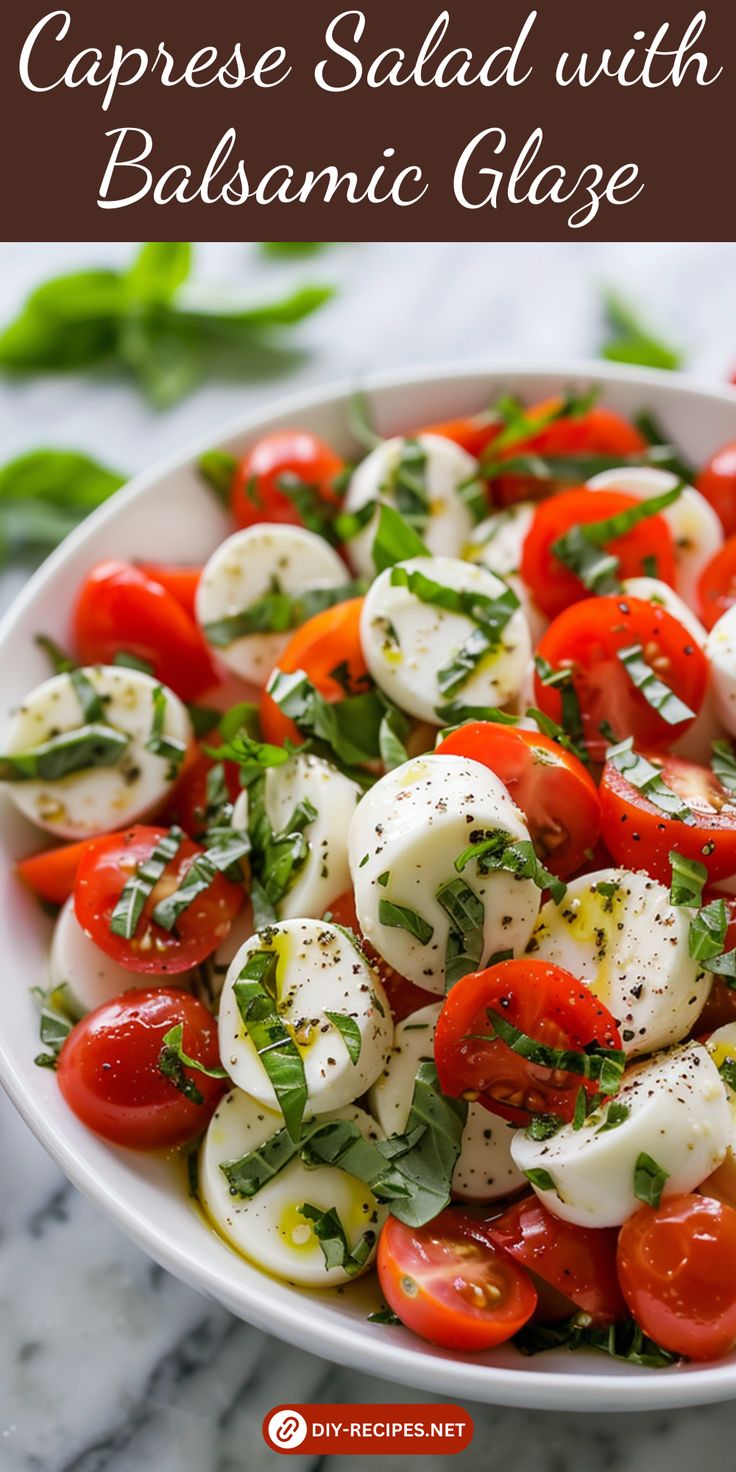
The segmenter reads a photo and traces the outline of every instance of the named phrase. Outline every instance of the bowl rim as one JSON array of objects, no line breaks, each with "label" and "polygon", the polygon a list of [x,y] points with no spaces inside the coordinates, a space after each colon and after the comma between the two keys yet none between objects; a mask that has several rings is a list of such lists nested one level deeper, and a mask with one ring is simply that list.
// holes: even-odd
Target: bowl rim
[{"label": "bowl rim", "polygon": [[[314,1354],[399,1383],[452,1396],[510,1406],[597,1411],[611,1409],[632,1411],[715,1402],[736,1393],[736,1363],[620,1374],[510,1368],[408,1349],[404,1342],[393,1344],[378,1332],[374,1343],[357,1335],[350,1320],[324,1322],[319,1315],[304,1321],[293,1313],[293,1302],[268,1296],[271,1279],[264,1273],[261,1292],[246,1282],[224,1285],[224,1273],[158,1231],[154,1222],[75,1154],[71,1141],[44,1117],[42,1094],[35,1095],[20,1076],[0,1032],[0,1082],[27,1125],[70,1181],[151,1257],[176,1276],[219,1301],[252,1324]],[[665,389],[673,399],[704,398],[733,406],[736,423],[736,389],[692,375],[579,359],[560,362],[499,356],[457,361],[395,371],[367,372],[275,398],[208,431],[136,475],[83,522],[31,576],[0,621],[0,651],[31,604],[61,566],[107,523],[173,472],[186,470],[207,449],[285,418],[349,400],[357,389],[370,393],[495,377],[549,379],[552,385],[577,380]]]}]

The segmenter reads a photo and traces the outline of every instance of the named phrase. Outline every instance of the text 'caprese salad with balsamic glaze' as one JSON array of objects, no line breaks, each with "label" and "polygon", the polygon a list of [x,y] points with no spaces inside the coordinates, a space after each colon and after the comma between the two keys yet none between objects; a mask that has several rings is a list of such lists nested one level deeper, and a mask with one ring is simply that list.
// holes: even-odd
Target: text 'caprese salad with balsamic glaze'
[{"label": "text 'caprese salad with balsamic glaze'", "polygon": [[38,632],[55,670],[12,715],[0,756],[0,779],[23,814],[62,843],[21,861],[19,876],[57,910],[47,985],[38,988],[45,1064],[75,1115],[107,1141],[141,1150],[187,1149],[190,1189],[214,1229],[243,1257],[291,1283],[316,1288],[343,1285],[376,1265],[385,1306],[373,1315],[449,1349],[484,1351],[512,1338],[523,1352],[584,1346],[649,1367],[726,1355],[736,1342],[736,542],[736,445],[724,448],[697,474],[645,414],[631,424],[589,396],[568,395],[529,407],[506,396],[485,413],[379,440],[352,466],[308,431],[277,431],[257,441],[239,462],[213,450],[199,468],[231,505],[235,528],[202,568],[111,560],[91,567],[76,595],[70,654]]}]

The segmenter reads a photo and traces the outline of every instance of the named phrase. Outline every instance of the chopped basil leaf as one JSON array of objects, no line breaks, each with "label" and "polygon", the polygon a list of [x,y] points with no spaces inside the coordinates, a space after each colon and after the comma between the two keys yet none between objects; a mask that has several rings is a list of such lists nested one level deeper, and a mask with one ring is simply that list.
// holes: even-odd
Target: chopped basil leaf
[{"label": "chopped basil leaf", "polygon": [[364,580],[354,580],[337,586],[310,588],[298,594],[285,593],[277,585],[248,608],[204,625],[204,632],[209,643],[218,648],[226,648],[240,638],[259,633],[281,633],[294,630],[317,614],[362,594],[365,590]]},{"label": "chopped basil leaf", "polygon": [[407,716],[395,706],[391,705],[386,710],[380,724],[378,737],[381,760],[387,772],[403,764],[408,758],[406,744],[411,728],[411,724]]},{"label": "chopped basil leaf", "polygon": [[380,487],[382,495],[390,497],[402,518],[420,533],[428,523],[430,514],[429,497],[426,474],[427,466],[427,453],[417,439],[409,438],[403,440],[395,461],[390,470],[387,482]]},{"label": "chopped basil leaf", "polygon": [[532,1185],[543,1191],[554,1191],[557,1195],[557,1187],[551,1174],[545,1168],[531,1168],[523,1171],[523,1173]]},{"label": "chopped basil leaf", "polygon": [[672,867],[672,875],[670,891],[670,903],[675,906],[697,906],[701,904],[703,886],[709,874],[706,866],[696,860],[689,859],[672,849],[669,853],[669,861]]},{"label": "chopped basil leaf", "polygon": [[133,669],[137,671],[153,677],[155,673],[153,665],[147,661],[126,650],[118,650],[113,656],[112,662],[114,666]]},{"label": "chopped basil leaf", "polygon": [[192,703],[188,703],[187,709],[195,737],[200,738],[207,736],[219,725],[221,713],[217,710]]},{"label": "chopped basil leaf", "polygon": [[566,667],[555,670],[543,656],[535,653],[534,660],[536,674],[544,685],[558,690],[561,702],[562,727],[576,748],[584,746],[584,733],[581,714],[572,670]]},{"label": "chopped basil leaf", "polygon": [[55,674],[69,673],[77,668],[76,662],[58,645],[48,635],[38,634],[33,637],[35,643],[47,657]]},{"label": "chopped basil leaf", "polygon": [[629,783],[644,794],[653,805],[673,818],[689,826],[695,825],[696,820],[694,814],[682,797],[665,783],[661,768],[633,750],[633,737],[607,749],[606,758]]},{"label": "chopped basil leaf", "polygon": [[[228,1077],[227,1071],[219,1066],[209,1068],[183,1050],[183,1023],[178,1023],[165,1034],[162,1041],[162,1046],[157,1063],[159,1071],[173,1082],[188,1098],[193,1098],[190,1088],[192,1081],[187,1079],[183,1068],[194,1070],[212,1079],[224,1079]],[[192,1101],[202,1104],[203,1098],[199,1090],[194,1091],[200,1096]]]},{"label": "chopped basil leaf", "polygon": [[25,752],[0,755],[0,781],[11,783],[38,780],[55,781],[72,774],[95,768],[110,767],[118,764],[130,741],[130,736],[104,724],[91,723],[61,734]]},{"label": "chopped basil leaf", "polygon": [[103,699],[98,693],[85,670],[75,666],[69,673],[70,682],[77,697],[86,723],[105,723],[105,707]]},{"label": "chopped basil leaf", "polygon": [[367,1228],[354,1248],[350,1249],[345,1229],[336,1209],[332,1208],[325,1211],[309,1203],[304,1203],[298,1209],[299,1214],[311,1223],[313,1232],[320,1244],[325,1261],[326,1271],[339,1266],[349,1278],[360,1272],[367,1262],[376,1241],[377,1232]]},{"label": "chopped basil leaf", "polygon": [[372,547],[372,555],[377,574],[396,564],[416,557],[429,556],[428,550],[418,533],[394,506],[381,502],[378,524]]},{"label": "chopped basil leaf", "polygon": [[604,1121],[596,1130],[596,1134],[604,1133],[622,1124],[629,1117],[630,1111],[630,1107],[623,1103],[613,1100],[608,1105],[607,1111]]},{"label": "chopped basil leaf", "polygon": [[337,539],[334,529],[336,510],[336,503],[324,495],[319,486],[305,481],[298,475],[291,472],[280,474],[277,478],[278,489],[290,500],[298,512],[303,526],[334,545]]},{"label": "chopped basil leaf", "polygon": [[457,727],[472,721],[486,721],[497,724],[509,726],[515,726],[519,724],[520,718],[496,707],[465,704],[461,702],[448,702],[436,708],[436,715],[449,726]]},{"label": "chopped basil leaf", "polygon": [[536,1141],[544,1141],[552,1137],[563,1127],[564,1121],[562,1117],[552,1113],[539,1113],[534,1116],[527,1128],[526,1133],[529,1138]]},{"label": "chopped basil leaf", "polygon": [[293,754],[295,748],[288,741],[282,746],[256,740],[243,731],[216,747],[206,748],[207,755],[218,760],[228,760],[238,765],[241,770],[241,782],[243,786],[249,786],[251,781],[269,768],[285,765]]},{"label": "chopped basil leaf", "polygon": [[405,930],[415,937],[421,944],[425,945],[429,943],[434,933],[434,927],[419,914],[410,908],[393,903],[382,897],[379,901],[378,919],[380,923],[389,927],[398,928]]},{"label": "chopped basil leaf", "polygon": [[437,680],[438,688],[443,696],[452,696],[463,686],[489,651],[497,647],[508,623],[519,606],[519,599],[509,586],[496,598],[468,589],[455,589],[439,583],[418,569],[410,570],[399,563],[391,571],[391,585],[406,587],[411,595],[423,602],[463,616],[476,626],[448,664],[438,671]]},{"label": "chopped basil leaf", "polygon": [[340,1034],[345,1046],[352,1064],[356,1065],[360,1056],[362,1044],[360,1029],[354,1018],[348,1015],[326,1010],[324,1014]]},{"label": "chopped basil leaf", "polygon": [[626,649],[617,651],[617,657],[623,666],[630,679],[653,710],[669,725],[677,725],[684,721],[694,719],[695,713],[675,693],[670,687],[661,681],[644,657],[641,645],[633,645]]},{"label": "chopped basil leaf", "polygon": [[251,896],[257,916],[257,929],[271,923],[276,917],[275,908],[292,887],[309,856],[309,843],[303,832],[317,818],[317,810],[308,798],[302,799],[296,806],[283,830],[275,832],[268,817],[265,802],[265,776],[260,772],[255,779],[248,782],[248,832],[251,844],[251,865],[252,875]]},{"label": "chopped basil leaf", "polygon": [[727,1057],[718,1067],[719,1074],[730,1089],[736,1092],[736,1060],[732,1057]]},{"label": "chopped basil leaf", "polygon": [[577,1131],[582,1128],[585,1123],[587,1114],[588,1096],[584,1088],[580,1086],[576,1094],[572,1122],[573,1130]]},{"label": "chopped basil leaf", "polygon": [[348,542],[358,536],[372,520],[375,513],[377,504],[375,500],[369,500],[356,510],[341,512],[335,519],[334,526],[337,537],[343,542]]},{"label": "chopped basil leaf", "polygon": [[688,941],[689,954],[692,958],[703,962],[706,967],[712,959],[721,955],[728,927],[728,918],[724,898],[713,901],[700,909],[690,923]]},{"label": "chopped basil leaf", "polygon": [[593,1349],[606,1354],[615,1359],[650,1368],[664,1368],[674,1363],[678,1356],[660,1347],[643,1332],[633,1320],[624,1320],[604,1328],[593,1326],[589,1315],[579,1310],[571,1318],[560,1324],[548,1325],[529,1323],[516,1334],[513,1341],[521,1353],[527,1356],[553,1349],[575,1350],[579,1348]]},{"label": "chopped basil leaf", "polygon": [[278,954],[272,950],[259,950],[250,955],[233,987],[237,1006],[244,1025],[274,1089],[288,1132],[293,1140],[299,1139],[308,1096],[303,1060],[296,1043],[279,1016],[277,1002],[277,984]]},{"label": "chopped basil leaf", "polygon": [[199,1185],[199,1160],[198,1151],[196,1148],[191,1150],[187,1156],[186,1164],[187,1166],[188,1189],[189,1198],[198,1202],[200,1198]]},{"label": "chopped basil leaf", "polygon": [[675,450],[673,446],[667,443],[668,437],[653,415],[650,411],[642,411],[635,417],[634,422],[636,427],[650,446],[661,449],[665,447],[671,451],[671,458],[669,467],[674,474],[687,485],[694,485],[697,474],[697,469],[693,464],[685,461],[680,452]]},{"label": "chopped basil leaf", "polygon": [[501,422],[502,427],[492,440],[487,457],[483,457],[482,464],[484,475],[490,477],[489,465],[499,450],[506,450],[536,437],[551,424],[566,419],[577,419],[587,413],[599,396],[600,390],[596,387],[582,394],[566,393],[554,401],[543,412],[533,411],[529,413],[518,398],[511,394],[504,395],[493,405],[492,415]]},{"label": "chopped basil leaf", "polygon": [[66,982],[53,986],[47,991],[40,987],[32,987],[30,992],[39,999],[40,1006],[39,1025],[39,1037],[41,1042],[49,1051],[44,1054],[37,1055],[34,1060],[37,1066],[55,1068],[61,1048],[73,1027],[84,1014],[84,1009],[77,1002]]},{"label": "chopped basil leaf", "polygon": [[167,705],[167,695],[162,685],[157,685],[153,692],[153,718],[151,731],[145,743],[146,749],[169,762],[167,778],[171,780],[176,776],[186,753],[186,743],[178,739],[164,734]]},{"label": "chopped basil leaf", "polygon": [[300,732],[321,741],[337,762],[351,768],[359,768],[361,764],[374,761],[379,757],[379,730],[385,711],[385,703],[374,690],[333,703],[328,702],[317,690],[302,669],[288,674],[275,669],[266,689],[284,714],[294,721]]},{"label": "chopped basil leaf", "polygon": [[293,1139],[286,1128],[280,1129],[256,1150],[236,1161],[220,1163],[219,1168],[228,1181],[231,1195],[247,1199],[252,1198],[296,1157],[314,1131],[322,1127],[321,1121],[305,1126],[300,1138]]},{"label": "chopped basil leaf", "polygon": [[470,845],[454,860],[454,868],[461,873],[473,860],[477,861],[479,874],[486,874],[498,870],[509,872],[520,878],[531,879],[539,889],[548,889],[556,904],[560,904],[566,892],[566,885],[549,871],[538,858],[530,840],[514,840],[503,830],[478,830],[470,833]]},{"label": "chopped basil leaf", "polygon": [[242,701],[233,706],[221,716],[218,726],[218,731],[224,743],[231,740],[237,735],[247,735],[256,740],[260,740],[261,734],[258,706],[252,702]]},{"label": "chopped basil leaf", "polygon": [[166,835],[158,841],[147,859],[137,865],[135,873],[126,882],[113,910],[109,923],[110,931],[126,939],[133,937],[146,903],[169,864],[174,860],[184,836],[183,831],[177,827],[172,827]]},{"label": "chopped basil leaf", "polygon": [[661,1166],[649,1155],[645,1152],[641,1152],[637,1158],[634,1173],[634,1194],[636,1198],[644,1203],[655,1207],[659,1206],[664,1186],[670,1173]]},{"label": "chopped basil leaf", "polygon": [[539,1042],[516,1027],[504,1016],[491,1008],[487,1008],[486,1013],[494,1031],[486,1036],[490,1039],[499,1038],[515,1053],[538,1066],[573,1074],[597,1082],[601,1095],[615,1094],[620,1086],[625,1064],[625,1055],[623,1051],[604,1047],[596,1042],[589,1043],[581,1050],[555,1048]]},{"label": "chopped basil leaf", "polygon": [[730,742],[725,740],[717,740],[712,743],[712,751],[711,770],[723,788],[731,794],[736,795],[736,755]]},{"label": "chopped basil leaf", "polygon": [[723,979],[725,985],[732,989],[736,989],[736,948],[712,959],[707,962],[707,970]]},{"label": "chopped basil leaf", "polygon": [[200,895],[206,892],[217,878],[220,871],[209,853],[197,854],[177,888],[158,903],[152,913],[152,921],[165,930],[170,932],[174,930],[180,917]]},{"label": "chopped basil leaf", "polygon": [[383,1306],[382,1308],[371,1313],[367,1317],[367,1322],[389,1325],[400,1325],[402,1321],[394,1311],[387,1306]]},{"label": "chopped basil leaf", "polygon": [[525,710],[526,717],[534,720],[540,732],[554,741],[564,749],[575,756],[585,765],[589,764],[590,759],[585,747],[577,744],[568,734],[564,727],[556,722],[537,707],[531,706]]},{"label": "chopped basil leaf", "polygon": [[436,892],[436,900],[448,916],[450,922],[447,940],[445,960],[445,987],[448,991],[465,975],[480,968],[483,956],[485,911],[484,903],[464,880],[458,878],[443,884]]},{"label": "chopped basil leaf", "polygon": [[236,457],[223,451],[213,450],[202,455],[197,464],[197,468],[206,481],[216,492],[221,501],[229,507],[230,496],[233,480],[238,464]]},{"label": "chopped basil leaf", "polygon": [[382,438],[374,428],[368,399],[364,391],[356,391],[351,396],[348,407],[348,420],[350,432],[359,445],[367,451],[371,451],[383,442]]},{"label": "chopped basil leaf", "polygon": [[642,522],[673,504],[681,495],[684,486],[678,485],[670,490],[644,500],[612,516],[596,522],[575,525],[551,544],[551,553],[581,580],[586,588],[597,595],[619,591],[620,584],[618,578],[619,562],[617,555],[606,552],[607,544],[624,536]]}]

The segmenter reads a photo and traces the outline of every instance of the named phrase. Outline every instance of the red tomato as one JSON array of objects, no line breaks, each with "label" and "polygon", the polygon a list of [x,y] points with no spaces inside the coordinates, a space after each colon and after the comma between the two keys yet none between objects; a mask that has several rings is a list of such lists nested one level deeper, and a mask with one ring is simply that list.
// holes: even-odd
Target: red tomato
[{"label": "red tomato", "polygon": [[246,527],[263,521],[300,525],[304,522],[296,505],[279,483],[283,476],[285,484],[291,479],[314,492],[318,499],[335,507],[340,503],[334,488],[335,479],[345,470],[345,463],[325,442],[308,431],[287,429],[276,431],[259,439],[238,464],[231,489],[231,506],[237,527]]},{"label": "red tomato", "polygon": [[[524,581],[531,589],[535,602],[549,618],[554,618],[572,603],[591,596],[584,583],[553,554],[552,546],[561,536],[578,526],[599,522],[640,505],[638,498],[616,490],[594,491],[582,488],[564,491],[538,505],[522,549],[521,572]],[[606,550],[619,559],[620,578],[639,577],[647,571],[649,559],[654,559],[657,578],[673,585],[675,573],[673,543],[669,527],[661,515],[652,515],[625,534],[606,543]]]},{"label": "red tomato", "polygon": [[626,1310],[617,1278],[616,1261],[617,1229],[592,1229],[570,1224],[551,1214],[533,1195],[514,1203],[499,1217],[488,1222],[487,1231],[491,1241],[527,1269],[537,1275],[591,1317],[594,1324],[604,1326],[626,1317]]},{"label": "red tomato", "polygon": [[202,573],[202,566],[182,566],[174,564],[141,562],[137,565],[147,577],[161,585],[194,619],[196,590]]},{"label": "red tomato", "polygon": [[158,1068],[165,1035],[178,1024],[183,1024],[182,1050],[210,1070],[219,1066],[216,1022],[200,1001],[178,989],[156,988],[132,990],[90,1012],[72,1030],[61,1049],[57,1076],[61,1092],[70,1108],[88,1128],[117,1144],[136,1149],[171,1148],[193,1139],[205,1128],[224,1089],[224,1083],[192,1068],[183,1068],[184,1079],[199,1092],[201,1103],[189,1097]]},{"label": "red tomato", "polygon": [[[192,760],[187,763],[166,808],[166,822],[179,824],[190,837],[197,838],[206,829],[207,781],[210,771],[218,764],[216,758],[209,756],[200,745],[196,750]],[[225,783],[230,801],[234,802],[240,793],[239,770],[234,762],[223,761]],[[220,744],[221,738],[214,732],[206,740],[205,745],[215,747]]]},{"label": "red tomato", "polygon": [[536,1113],[552,1113],[571,1121],[578,1091],[581,1086],[592,1096],[597,1092],[597,1082],[577,1074],[540,1066],[522,1057],[492,1033],[489,1008],[535,1041],[557,1049],[583,1049],[593,1042],[607,1049],[621,1049],[620,1037],[613,1017],[586,985],[558,966],[528,956],[499,963],[460,979],[451,990],[440,1013],[435,1034],[435,1057],[441,1089],[451,1096],[477,1098],[488,1110],[525,1127]]},{"label": "red tomato", "polygon": [[696,487],[709,502],[720,518],[727,536],[736,533],[736,440],[725,445],[712,456],[696,480]]},{"label": "red tomato", "polygon": [[725,877],[736,871],[736,807],[731,806],[731,796],[709,769],[676,756],[650,753],[645,758],[660,770],[662,781],[686,803],[697,820],[692,826],[667,814],[610,763],[605,765],[600,790],[603,838],[616,864],[633,869],[643,869],[662,883],[669,884],[671,875],[670,852],[674,848],[685,857],[704,863],[711,882]]},{"label": "red tomato", "polygon": [[530,1319],[536,1305],[537,1293],[527,1274],[512,1259],[491,1246],[483,1234],[482,1223],[452,1207],[421,1228],[411,1228],[390,1216],[382,1229],[378,1247],[377,1262],[379,1281],[387,1303],[407,1327],[424,1339],[448,1349],[478,1351],[491,1348],[509,1339]]},{"label": "red tomato", "polygon": [[[557,671],[568,667],[580,710],[583,732],[588,751],[594,760],[603,760],[610,741],[632,735],[637,744],[659,750],[671,745],[692,725],[693,716],[668,724],[634,683],[618,654],[638,646],[653,673],[695,713],[700,710],[707,682],[707,663],[702,649],[695,644],[690,633],[664,609],[636,598],[610,595],[588,599],[567,609],[550,625],[539,642],[537,654]],[[559,689],[544,683],[538,671],[535,676],[536,703],[549,716],[560,723],[563,709]]]},{"label": "red tomato", "polygon": [[618,1250],[618,1269],[621,1288],[630,1310],[642,1330],[664,1348],[696,1360],[716,1359],[728,1353],[736,1340],[736,1209],[719,1201],[699,1195],[682,1194],[662,1202],[658,1208],[644,1206],[625,1222],[620,1231]]},{"label": "red tomato", "polygon": [[180,915],[175,930],[168,932],[149,918],[157,903],[178,888],[196,858],[205,851],[187,837],[182,840],[174,860],[168,865],[146,903],[132,940],[110,931],[110,918],[124,887],[140,863],[148,859],[167,829],[137,825],[124,833],[105,836],[91,841],[79,864],[74,889],[75,914],[83,928],[106,954],[134,973],[175,974],[201,963],[226,937],[243,900],[243,890],[220,875]]},{"label": "red tomato", "polygon": [[527,818],[534,847],[553,873],[564,878],[576,871],[597,842],[600,826],[600,808],[597,789],[582,763],[548,737],[528,730],[485,722],[467,723],[438,744],[437,753],[460,755],[484,764],[499,777]]},{"label": "red tomato", "polygon": [[365,938],[359,928],[353,892],[348,890],[330,904],[329,911],[334,922],[353,930],[358,937],[362,948],[373,967],[378,973],[389,1000],[394,1021],[399,1022],[418,1009],[437,1002],[438,996],[425,990],[401,975],[386,963]]},{"label": "red tomato", "polygon": [[[698,585],[699,612],[703,622],[709,630],[716,622],[736,601],[736,536],[732,536],[711,559],[701,573]],[[736,499],[736,479],[733,495]]]},{"label": "red tomato", "polygon": [[499,420],[491,411],[473,416],[438,422],[414,431],[415,435],[434,435],[451,440],[474,458],[480,459],[499,430]]},{"label": "red tomato", "polygon": [[[594,454],[624,457],[642,452],[647,446],[646,441],[638,430],[615,412],[602,407],[595,407],[583,414],[554,420],[525,442],[510,447],[504,454],[509,458],[530,452],[545,456],[589,455]],[[554,482],[536,480],[522,476],[503,476],[492,483],[493,499],[498,506],[506,506],[521,500],[543,499],[556,489]],[[559,398],[550,398],[529,409],[529,416],[543,420],[560,404]]]},{"label": "red tomato", "polygon": [[110,560],[94,566],[81,585],[74,613],[74,638],[82,660],[86,664],[111,664],[120,650],[132,654],[152,665],[157,678],[185,700],[195,700],[215,679],[209,655],[197,626],[178,601],[160,584],[147,577],[143,571],[126,562]]},{"label": "red tomato", "polygon": [[[327,701],[336,702],[345,697],[345,686],[334,676],[338,669],[347,681],[350,693],[359,693],[370,685],[370,677],[363,655],[360,637],[360,617],[364,599],[355,598],[325,610],[309,619],[303,626],[295,631],[278,661],[277,668],[287,674],[302,669]],[[302,740],[294,723],[284,715],[265,689],[260,698],[260,720],[264,738],[271,743],[282,745],[287,738],[295,743]]]},{"label": "red tomato", "polygon": [[98,840],[85,839],[80,841],[49,849],[20,861],[16,866],[16,870],[25,883],[39,896],[53,904],[61,905],[71,896],[79,864],[90,843]]}]

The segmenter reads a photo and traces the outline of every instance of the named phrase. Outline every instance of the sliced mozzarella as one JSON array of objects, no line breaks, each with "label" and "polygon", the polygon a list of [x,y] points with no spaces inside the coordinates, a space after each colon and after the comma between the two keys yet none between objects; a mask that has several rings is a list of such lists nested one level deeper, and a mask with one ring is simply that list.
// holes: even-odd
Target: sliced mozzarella
[{"label": "sliced mozzarella", "polygon": [[[206,639],[208,625],[245,612],[270,592],[279,591],[294,595],[314,589],[339,587],[347,582],[346,566],[332,547],[321,537],[301,527],[289,525],[259,523],[233,534],[220,545],[207,562],[197,587],[196,615]],[[264,684],[290,637],[289,633],[253,633],[236,639],[225,647],[213,644],[216,655],[238,676],[257,685]]]},{"label": "sliced mozzarella", "polygon": [[[367,939],[394,969],[431,992],[444,993],[446,952],[451,928],[449,916],[436,897],[440,888],[461,877],[483,906],[481,962],[497,951],[510,949],[519,955],[529,938],[539,907],[539,892],[532,882],[499,869],[481,876],[472,861],[460,877],[453,862],[467,848],[475,834],[501,830],[513,841],[530,837],[523,818],[500,780],[484,766],[460,757],[431,754],[406,763],[381,778],[359,803],[348,835],[349,861],[360,928]],[[428,940],[399,924],[387,924],[384,903],[405,908],[432,929]]]},{"label": "sliced mozzarella", "polygon": [[[219,1040],[223,1064],[235,1083],[271,1110],[278,1107],[273,1085],[241,1018],[233,989],[250,957],[257,951],[271,950],[277,953],[276,996],[278,1015],[300,1049],[308,1094],[308,1112],[318,1114],[338,1108],[357,1099],[381,1072],[392,1038],[393,1028],[389,1004],[379,979],[345,932],[330,924],[312,919],[290,919],[250,937],[236,954],[229,969],[221,997],[219,1020]],[[328,1011],[353,1020],[360,1033],[360,1053],[354,1063],[338,1026],[325,1016]]]},{"label": "sliced mozzarella", "polygon": [[731,735],[736,735],[736,604],[717,621],[708,634],[705,651],[710,667],[710,688],[713,711],[716,717]]},{"label": "sliced mozzarella", "polygon": [[[462,646],[478,631],[470,617],[420,600],[405,587],[392,584],[392,569],[385,570],[368,590],[362,610],[360,629],[364,658],[375,681],[399,707],[422,720],[439,722],[438,707],[455,698],[465,703],[504,706],[515,698],[531,655],[529,628],[521,607],[514,610],[496,645],[482,657],[456,693],[443,695],[438,680],[441,670],[453,661]],[[478,594],[497,601],[507,590],[503,582],[485,569],[449,557],[439,556],[430,559],[417,557],[400,565],[410,573],[416,570],[440,585],[459,591]]]},{"label": "sliced mozzarella", "polygon": [[[674,544],[677,590],[691,607],[697,607],[697,586],[702,570],[722,544],[724,537],[721,521],[706,499],[692,487],[686,485],[677,501],[660,513],[669,526]],[[594,490],[619,490],[642,500],[662,494],[680,484],[679,478],[670,472],[652,467],[626,467],[603,472],[589,481],[586,488]]]},{"label": "sliced mozzarella", "polygon": [[[421,528],[422,539],[429,552],[459,557],[472,532],[474,520],[462,489],[478,474],[478,463],[460,447],[444,437],[429,434],[416,437],[426,456],[424,475],[428,505],[427,525]],[[382,442],[362,461],[351,477],[344,503],[346,512],[358,512],[362,507],[380,500],[396,506],[397,500],[392,481],[407,440],[397,437]],[[378,519],[378,510],[361,532],[349,540],[347,547],[350,563],[358,574],[370,576],[374,571],[372,550]]]},{"label": "sliced mozzarella", "polygon": [[[453,1175],[452,1191],[454,1198],[487,1202],[507,1196],[524,1186],[525,1178],[512,1161],[510,1149],[515,1127],[495,1116],[478,1104],[470,1103],[460,1152]],[[417,1070],[421,1062],[434,1057],[433,1043],[435,1026],[443,1004],[438,1002],[413,1013],[396,1026],[393,1046],[384,1070],[373,1086],[370,1095],[372,1113],[387,1136],[403,1133],[408,1121]]]},{"label": "sliced mozzarella", "polygon": [[[5,788],[19,809],[33,822],[60,837],[83,838],[115,829],[140,820],[164,801],[177,774],[169,758],[148,749],[154,721],[154,692],[161,688],[158,681],[144,673],[121,666],[93,666],[83,672],[104,705],[104,722],[130,738],[116,766],[90,768],[53,781],[38,779],[8,783]],[[5,739],[4,752],[17,755],[87,723],[69,673],[54,676],[35,688],[12,717]],[[165,710],[162,734],[187,746],[194,736],[185,706],[173,692],[165,688]]]},{"label": "sliced mozzarella", "polygon": [[[68,988],[69,998],[81,1011],[91,1010],[114,998],[124,991],[140,985],[141,977],[124,968],[103,952],[85,932],[76,917],[72,897],[63,905],[55,924],[49,960],[49,985],[54,989],[64,986]],[[173,978],[161,976],[161,985],[170,985]],[[177,986],[183,984],[178,974],[174,980]],[[155,979],[148,977],[145,984],[152,983]]]},{"label": "sliced mozzarella", "polygon": [[[605,1129],[609,1105],[603,1105],[578,1129],[568,1124],[546,1141],[533,1141],[524,1130],[515,1134],[511,1149],[516,1164],[528,1177],[537,1195],[552,1213],[577,1225],[600,1228],[621,1224],[641,1205],[635,1193],[635,1173],[640,1154],[647,1154],[667,1175],[662,1198],[693,1190],[719,1165],[727,1149],[731,1127],[730,1110],[718,1072],[703,1045],[691,1043],[628,1069],[615,1102],[629,1111],[623,1121]],[[554,1185],[548,1188],[534,1172],[547,1172]]]},{"label": "sliced mozzarella", "polygon": [[555,963],[586,983],[619,1023],[624,1050],[631,1055],[650,1052],[681,1040],[691,1029],[707,999],[712,978],[704,975],[687,950],[691,909],[670,905],[668,889],[645,874],[610,868],[573,879],[560,906],[550,901],[543,907],[528,949],[543,959]]},{"label": "sliced mozzarella", "polygon": [[[318,815],[302,829],[309,848],[308,857],[298,873],[294,883],[277,907],[279,918],[321,917],[333,901],[350,887],[350,876],[347,852],[348,831],[361,791],[357,785],[329,763],[310,754],[298,754],[288,763],[266,770],[265,803],[267,816],[275,833],[288,830],[289,821],[298,803],[305,799],[312,801]],[[233,815],[233,824],[237,827],[247,826],[247,791],[243,791],[237,799]]]},{"label": "sliced mozzarella", "polygon": [[[714,1195],[732,1205],[736,1199],[736,1092],[721,1073],[730,1111],[730,1128],[728,1145],[725,1156],[712,1177],[703,1183],[702,1190],[706,1195]],[[706,1046],[715,1065],[720,1071],[726,1063],[736,1069],[736,1023],[728,1023],[714,1031],[706,1040]]]},{"label": "sliced mozzarella", "polygon": [[622,584],[624,593],[663,608],[683,625],[700,646],[704,646],[707,639],[707,631],[696,615],[680,595],[667,584],[658,579],[643,576],[624,580]]},{"label": "sliced mozzarella", "polygon": [[[254,1196],[247,1199],[231,1194],[229,1183],[220,1166],[238,1160],[263,1146],[284,1126],[280,1115],[271,1111],[236,1088],[224,1097],[211,1121],[200,1150],[199,1185],[201,1204],[216,1228],[234,1249],[272,1274],[305,1287],[331,1287],[350,1281],[342,1266],[327,1267],[323,1252],[310,1220],[300,1209],[306,1204],[337,1213],[351,1249],[355,1249],[367,1231],[378,1235],[386,1214],[367,1186],[341,1169],[329,1166],[307,1167],[296,1156]],[[382,1137],[374,1121],[361,1109],[347,1108],[331,1113],[327,1118],[349,1119],[357,1124],[365,1138],[373,1141]],[[364,1265],[370,1266],[373,1250]]]}]

